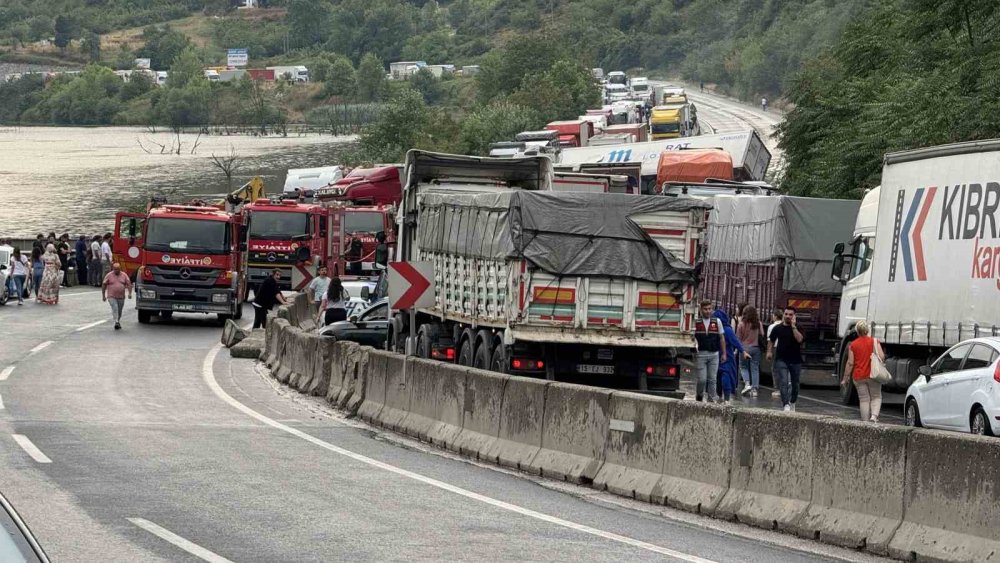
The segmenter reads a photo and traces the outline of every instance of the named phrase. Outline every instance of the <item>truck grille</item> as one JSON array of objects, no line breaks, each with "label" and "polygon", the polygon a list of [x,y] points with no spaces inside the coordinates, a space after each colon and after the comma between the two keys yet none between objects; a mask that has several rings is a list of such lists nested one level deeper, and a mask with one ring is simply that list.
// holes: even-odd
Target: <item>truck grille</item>
[{"label": "truck grille", "polygon": [[149,268],[156,284],[176,286],[201,287],[212,287],[223,270],[209,268],[187,267],[174,267],[150,266]]}]

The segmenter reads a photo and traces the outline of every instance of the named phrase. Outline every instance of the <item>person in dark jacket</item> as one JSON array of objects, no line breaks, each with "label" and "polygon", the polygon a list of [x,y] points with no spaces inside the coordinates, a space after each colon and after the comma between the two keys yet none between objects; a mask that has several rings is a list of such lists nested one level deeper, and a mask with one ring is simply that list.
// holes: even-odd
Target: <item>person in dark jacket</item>
[{"label": "person in dark jacket", "polygon": [[269,277],[264,280],[256,291],[252,304],[255,314],[253,328],[266,328],[268,312],[273,308],[276,303],[288,304],[278,287],[278,281],[281,277],[281,273],[279,269],[274,269]]},{"label": "person in dark jacket", "polygon": [[724,402],[731,405],[733,395],[737,395],[739,364],[739,358],[749,359],[749,355],[744,349],[740,341],[732,327],[728,316],[722,309],[718,309],[712,314],[722,322],[726,346],[725,360],[720,362],[719,370]]},{"label": "person in dark jacket", "polygon": [[88,258],[89,244],[84,235],[80,235],[75,245],[75,254],[76,272],[78,279],[79,286],[85,286],[88,282]]}]

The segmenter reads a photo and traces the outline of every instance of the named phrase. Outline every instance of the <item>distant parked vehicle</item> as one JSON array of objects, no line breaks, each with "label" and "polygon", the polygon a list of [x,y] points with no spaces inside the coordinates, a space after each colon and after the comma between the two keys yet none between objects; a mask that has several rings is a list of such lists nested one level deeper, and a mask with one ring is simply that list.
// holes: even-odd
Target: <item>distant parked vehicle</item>
[{"label": "distant parked vehicle", "polygon": [[8,283],[11,274],[8,270],[8,266],[13,252],[13,247],[4,245],[0,246],[0,305],[5,305],[8,301],[11,295],[9,290]]},{"label": "distant parked vehicle", "polygon": [[964,341],[952,347],[930,365],[918,367],[919,376],[908,388],[905,401],[905,425],[957,431],[990,436],[1000,435],[1000,337],[984,337]]}]

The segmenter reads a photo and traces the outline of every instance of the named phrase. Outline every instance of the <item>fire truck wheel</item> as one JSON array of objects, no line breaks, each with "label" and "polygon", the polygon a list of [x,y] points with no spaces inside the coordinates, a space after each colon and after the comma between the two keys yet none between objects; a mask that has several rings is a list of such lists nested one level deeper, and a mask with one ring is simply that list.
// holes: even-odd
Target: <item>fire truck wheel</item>
[{"label": "fire truck wheel", "polygon": [[137,311],[138,319],[139,324],[149,324],[151,317],[151,311],[147,310],[141,310],[141,309]]}]

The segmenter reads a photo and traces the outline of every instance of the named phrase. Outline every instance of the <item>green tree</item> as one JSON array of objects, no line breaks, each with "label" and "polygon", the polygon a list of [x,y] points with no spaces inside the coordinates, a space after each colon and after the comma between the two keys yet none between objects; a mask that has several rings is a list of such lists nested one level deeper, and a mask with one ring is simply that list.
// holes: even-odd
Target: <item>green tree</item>
[{"label": "green tree", "polygon": [[54,43],[63,53],[73,38],[75,33],[75,22],[68,16],[60,15],[55,18],[55,32]]},{"label": "green tree", "polygon": [[487,155],[491,144],[499,141],[512,140],[518,132],[538,129],[544,124],[539,115],[534,109],[504,101],[497,101],[476,109],[461,122],[461,152],[472,154]]},{"label": "green tree", "polygon": [[202,64],[193,48],[187,48],[176,57],[171,63],[167,82],[167,86],[175,88],[183,88],[193,82],[207,82],[204,77],[204,72],[202,68]]},{"label": "green tree", "polygon": [[101,47],[100,36],[93,32],[89,32],[83,36],[81,43],[81,52],[87,56],[90,62],[99,62],[101,58]]},{"label": "green tree", "polygon": [[211,88],[206,80],[190,82],[184,86],[167,87],[163,90],[155,107],[156,116],[159,122],[170,127],[175,133],[179,133],[183,127],[203,125],[208,123],[210,119],[210,110]]},{"label": "green tree", "polygon": [[9,32],[11,39],[12,48],[16,51],[19,47],[23,47],[26,43],[31,35],[31,30],[27,22],[22,21],[15,24],[9,28]]},{"label": "green tree", "polygon": [[159,70],[169,67],[182,52],[191,47],[191,43],[187,36],[173,29],[168,25],[155,25],[144,28],[142,37],[144,44],[136,54],[141,58],[149,58],[151,62],[151,68]]},{"label": "green tree", "polygon": [[317,82],[326,82],[329,78],[332,68],[332,64],[327,58],[320,58],[311,62],[309,66],[310,76],[310,80]]},{"label": "green tree", "polygon": [[454,150],[454,141],[458,136],[457,128],[447,115],[427,106],[418,92],[409,88],[404,88],[394,95],[384,107],[375,123],[365,128],[360,136],[359,144],[364,160],[371,162],[401,162],[409,149],[416,148],[431,150]]},{"label": "green tree", "polygon": [[330,22],[333,8],[327,0],[290,0],[286,17],[289,27],[291,42],[294,47],[308,47],[323,43],[329,38],[331,26]]},{"label": "green tree", "polygon": [[55,22],[54,18],[48,16],[40,15],[31,18],[28,22],[30,33],[30,39],[37,41],[50,38],[55,34]]},{"label": "green tree", "polygon": [[362,101],[375,101],[380,99],[385,88],[386,78],[386,72],[384,64],[375,54],[367,53],[362,57],[355,75],[356,77],[357,98]]},{"label": "green tree", "polygon": [[483,61],[480,72],[476,77],[481,101],[486,102],[512,93],[521,87],[528,77],[540,75],[546,71],[563,56],[560,47],[552,39],[539,34],[532,34],[509,43],[504,47],[490,52]]},{"label": "green tree", "polygon": [[423,68],[412,75],[409,79],[409,86],[420,93],[426,103],[432,105],[438,103],[442,96],[439,80],[433,75],[429,69]]},{"label": "green tree", "polygon": [[337,96],[350,97],[354,95],[356,88],[356,81],[355,70],[349,59],[341,56],[334,61],[331,67],[323,92],[326,97]]},{"label": "green tree", "polygon": [[153,79],[148,73],[135,71],[131,74],[129,80],[123,84],[119,93],[119,97],[122,102],[127,102],[144,95],[152,90],[155,86]]}]

